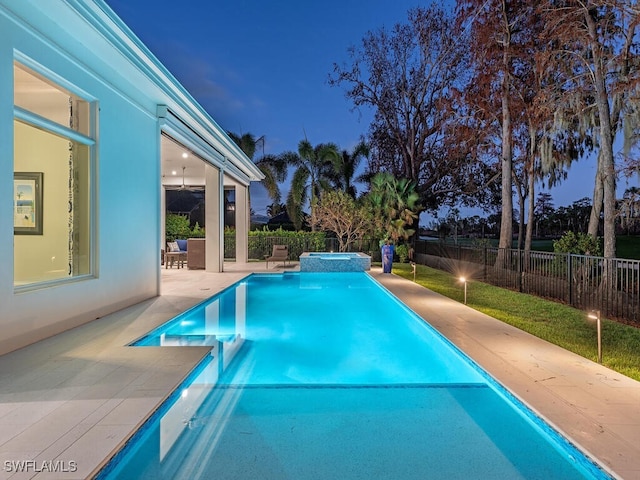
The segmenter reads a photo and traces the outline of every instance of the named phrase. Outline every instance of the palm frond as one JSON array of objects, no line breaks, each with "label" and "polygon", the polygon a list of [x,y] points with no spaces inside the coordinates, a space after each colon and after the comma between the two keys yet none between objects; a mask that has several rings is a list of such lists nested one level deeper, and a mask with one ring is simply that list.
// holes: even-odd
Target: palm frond
[{"label": "palm frond", "polygon": [[309,171],[303,167],[298,169],[294,172],[286,204],[287,212],[296,229],[301,230],[304,218],[303,207],[307,201],[307,185],[309,177]]}]

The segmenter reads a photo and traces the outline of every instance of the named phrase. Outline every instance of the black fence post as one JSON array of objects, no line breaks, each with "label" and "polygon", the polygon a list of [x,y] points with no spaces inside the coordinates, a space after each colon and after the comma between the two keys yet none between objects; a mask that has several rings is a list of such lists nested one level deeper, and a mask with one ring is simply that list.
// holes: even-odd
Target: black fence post
[{"label": "black fence post", "polygon": [[488,257],[487,248],[485,245],[483,248],[483,280],[487,281],[487,265]]},{"label": "black fence post", "polygon": [[518,249],[517,252],[517,258],[518,280],[518,290],[521,294],[523,291],[523,279],[522,250]]},{"label": "black fence post", "polygon": [[567,255],[567,271],[568,293],[568,304],[572,306],[574,305],[574,288],[572,279],[573,277],[573,264],[572,259],[573,255],[569,253]]}]

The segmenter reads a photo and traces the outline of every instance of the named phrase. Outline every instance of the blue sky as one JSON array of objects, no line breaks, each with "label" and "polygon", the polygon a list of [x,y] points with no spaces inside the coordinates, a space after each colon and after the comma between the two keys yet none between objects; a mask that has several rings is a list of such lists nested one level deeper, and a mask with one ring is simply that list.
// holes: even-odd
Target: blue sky
[{"label": "blue sky", "polygon": [[[370,111],[353,111],[341,88],[328,86],[327,80],[334,64],[348,61],[347,48],[358,45],[366,32],[406,21],[408,9],[427,3],[414,0],[325,0],[321,2],[305,0],[232,0],[187,0],[180,2],[165,0],[105,0],[109,5],[187,89],[223,129],[241,134],[249,132],[258,137],[265,135],[265,153],[279,153],[297,149],[298,142],[306,136],[312,144],[334,142],[342,149],[351,149],[368,130]],[[568,181],[551,191],[556,207],[565,206],[582,197],[591,197],[595,172],[594,162],[582,161],[571,166]],[[251,185],[252,209],[263,215],[269,200],[261,186]],[[630,185],[622,178],[619,182],[620,195]],[[283,186],[283,197],[286,193],[288,184]]]}]

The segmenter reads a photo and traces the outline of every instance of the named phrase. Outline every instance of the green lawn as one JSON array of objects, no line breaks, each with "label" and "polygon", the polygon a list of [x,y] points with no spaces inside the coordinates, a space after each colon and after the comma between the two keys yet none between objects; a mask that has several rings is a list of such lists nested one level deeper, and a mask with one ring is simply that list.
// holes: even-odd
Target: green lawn
[{"label": "green lawn", "polygon": [[[595,323],[587,320],[585,312],[565,305],[475,281],[467,284],[467,305],[477,310],[591,360],[597,361],[597,336]],[[640,381],[640,329],[604,319],[602,319],[602,348],[604,365],[624,375]],[[464,291],[457,278],[446,272],[420,265],[416,266],[416,282],[423,286],[457,301],[463,302]],[[413,279],[411,265],[394,262],[393,272],[408,279]]]},{"label": "green lawn", "polygon": [[618,258],[633,259],[640,259],[640,236],[633,236],[617,236],[616,243],[616,255]]},{"label": "green lawn", "polygon": [[[627,259],[640,259],[640,236],[624,236],[618,235],[616,238],[616,257]],[[553,252],[553,240],[549,239],[532,240],[532,250],[545,251]]]}]

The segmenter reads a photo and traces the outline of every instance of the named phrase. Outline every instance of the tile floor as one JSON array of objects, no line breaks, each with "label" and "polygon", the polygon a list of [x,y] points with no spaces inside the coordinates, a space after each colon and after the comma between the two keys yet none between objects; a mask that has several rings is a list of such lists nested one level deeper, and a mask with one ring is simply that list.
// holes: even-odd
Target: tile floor
[{"label": "tile floor", "polygon": [[[252,271],[265,271],[265,263],[226,264],[223,275],[184,269],[162,269],[162,295],[12,353],[0,357],[0,479],[79,479],[91,476],[160,403],[207,352],[207,347],[171,348],[152,347],[134,348],[124,346],[163,322],[238,280]],[[371,274],[532,408],[595,458],[617,478],[640,479],[640,383],[547,343],[460,304],[440,296],[413,283],[373,268]],[[273,272],[284,270],[279,263],[268,271]]]}]

